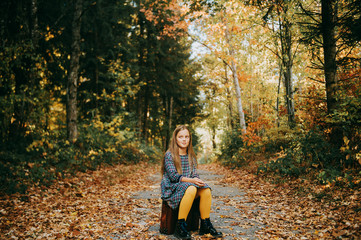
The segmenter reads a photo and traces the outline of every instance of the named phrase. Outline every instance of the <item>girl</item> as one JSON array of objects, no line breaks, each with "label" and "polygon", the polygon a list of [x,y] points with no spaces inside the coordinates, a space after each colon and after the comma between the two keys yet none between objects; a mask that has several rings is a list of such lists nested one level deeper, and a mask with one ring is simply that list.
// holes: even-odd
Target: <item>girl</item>
[{"label": "girl", "polygon": [[200,197],[200,205],[199,207],[201,219],[201,223],[199,231],[199,235],[210,234],[215,237],[222,237],[222,232],[217,232],[210,221],[210,213],[212,196],[210,188],[204,181],[200,179],[196,171],[197,163],[196,157],[192,145],[192,141],[190,132],[187,126],[181,125],[176,128],[173,133],[169,147],[163,158],[161,172],[162,170],[161,195],[162,199],[165,200],[172,209],[179,207],[178,220],[176,225],[175,236],[181,239],[190,239],[191,235],[187,230],[185,221],[195,198]]}]

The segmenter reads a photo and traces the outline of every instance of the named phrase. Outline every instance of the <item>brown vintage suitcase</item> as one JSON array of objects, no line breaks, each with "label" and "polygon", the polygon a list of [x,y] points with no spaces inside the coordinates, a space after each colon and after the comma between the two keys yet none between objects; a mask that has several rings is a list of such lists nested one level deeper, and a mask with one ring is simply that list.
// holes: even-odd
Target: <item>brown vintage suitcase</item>
[{"label": "brown vintage suitcase", "polygon": [[[178,217],[178,208],[173,210],[167,203],[167,202],[163,200],[162,203],[161,215],[160,224],[160,233],[169,235],[174,233],[176,224]],[[188,231],[194,231],[198,230],[199,226],[200,217],[199,208],[199,198],[198,198],[194,200],[194,201],[191,209],[186,220]]]}]

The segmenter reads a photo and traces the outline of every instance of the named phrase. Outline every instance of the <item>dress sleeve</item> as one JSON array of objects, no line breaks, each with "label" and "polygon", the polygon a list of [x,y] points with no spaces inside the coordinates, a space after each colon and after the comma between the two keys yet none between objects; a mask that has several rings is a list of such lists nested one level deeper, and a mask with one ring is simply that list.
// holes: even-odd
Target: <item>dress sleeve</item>
[{"label": "dress sleeve", "polygon": [[194,164],[193,165],[191,177],[192,178],[200,178],[197,171],[197,164],[196,163]]},{"label": "dress sleeve", "polygon": [[171,155],[171,153],[167,152],[165,155],[165,161],[164,168],[165,166],[165,171],[172,183],[173,182],[179,182],[181,180],[182,176],[177,171],[175,167],[173,159]]}]

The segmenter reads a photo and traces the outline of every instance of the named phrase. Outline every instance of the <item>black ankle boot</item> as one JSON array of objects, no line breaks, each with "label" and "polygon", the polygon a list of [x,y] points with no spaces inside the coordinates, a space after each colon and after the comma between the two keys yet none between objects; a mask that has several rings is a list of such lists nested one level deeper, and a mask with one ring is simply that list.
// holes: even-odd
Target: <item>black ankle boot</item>
[{"label": "black ankle boot", "polygon": [[174,235],[179,239],[191,239],[191,235],[190,234],[187,230],[187,225],[185,221],[185,219],[178,219],[176,226]]},{"label": "black ankle boot", "polygon": [[221,237],[224,235],[220,232],[217,232],[215,228],[213,227],[212,223],[211,223],[209,218],[205,218],[207,219],[201,219],[201,222],[199,231],[199,235],[210,234],[214,237]]}]

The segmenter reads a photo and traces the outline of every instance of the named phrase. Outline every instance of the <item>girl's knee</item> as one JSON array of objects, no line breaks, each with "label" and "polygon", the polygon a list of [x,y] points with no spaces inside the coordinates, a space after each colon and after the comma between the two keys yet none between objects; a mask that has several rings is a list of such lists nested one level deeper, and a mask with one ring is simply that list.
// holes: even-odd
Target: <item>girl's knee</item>
[{"label": "girl's knee", "polygon": [[197,192],[197,188],[194,186],[189,186],[186,191],[185,193],[188,194],[195,196]]},{"label": "girl's knee", "polygon": [[205,188],[204,190],[203,188],[200,194],[202,196],[206,197],[210,197],[211,198],[212,197],[211,190],[210,188]]}]

